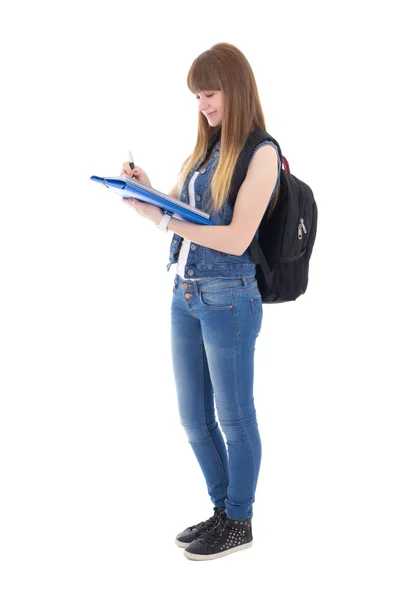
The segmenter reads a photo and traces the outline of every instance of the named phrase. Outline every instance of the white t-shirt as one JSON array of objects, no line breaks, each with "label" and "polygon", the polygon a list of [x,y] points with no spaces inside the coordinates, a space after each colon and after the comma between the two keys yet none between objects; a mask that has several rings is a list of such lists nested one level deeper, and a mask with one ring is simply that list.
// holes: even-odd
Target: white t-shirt
[{"label": "white t-shirt", "polygon": [[[184,276],[187,259],[189,253],[191,241],[183,238],[178,258],[176,269],[176,274],[180,275],[184,279],[189,280],[193,280],[204,279],[206,278],[188,278]],[[194,183],[196,179],[199,174],[199,171],[195,171],[190,181],[188,186],[189,196],[189,205],[195,208],[195,196]]]}]

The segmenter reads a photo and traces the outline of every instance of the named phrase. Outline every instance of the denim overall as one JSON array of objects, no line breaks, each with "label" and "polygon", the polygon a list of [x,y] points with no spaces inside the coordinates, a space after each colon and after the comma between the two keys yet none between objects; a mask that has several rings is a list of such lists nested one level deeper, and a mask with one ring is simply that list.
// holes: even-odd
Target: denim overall
[{"label": "denim overall", "polygon": [[[173,283],[171,311],[171,351],[180,420],[204,477],[210,499],[214,506],[225,509],[227,516],[236,520],[244,520],[253,516],[253,506],[261,459],[261,443],[253,395],[254,361],[255,344],[261,329],[263,314],[262,302],[255,274],[255,265],[249,251],[239,256],[216,251],[192,242],[184,275],[195,280],[184,279],[176,274]],[[219,141],[213,151],[211,161],[201,170],[195,182],[195,194],[196,206],[209,212],[214,225],[229,225],[233,215],[233,208],[227,201],[220,211],[211,212],[206,203],[210,199],[208,183],[218,163],[220,145]],[[175,233],[171,243],[169,268],[177,259],[181,237]],[[188,182],[201,162],[199,161],[188,175],[180,199],[188,202]],[[257,148],[269,142],[261,142]]]}]

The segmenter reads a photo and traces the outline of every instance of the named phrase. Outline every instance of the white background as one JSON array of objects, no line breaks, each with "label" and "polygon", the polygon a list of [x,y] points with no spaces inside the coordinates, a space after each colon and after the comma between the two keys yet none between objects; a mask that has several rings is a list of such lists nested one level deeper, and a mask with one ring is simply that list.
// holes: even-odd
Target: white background
[{"label": "white background", "polygon": [[[0,590],[2,599],[58,599],[198,598],[309,599],[399,598],[399,480],[398,305],[399,159],[397,31],[393,2],[218,2],[204,3],[70,2],[65,5],[40,1],[2,10],[1,27],[2,72],[1,121],[1,250]],[[268,130],[278,141],[293,173],[311,186],[319,209],[318,232],[310,265],[309,288],[296,302],[264,307],[263,327],[257,342],[254,393],[263,448],[262,463],[254,508],[252,549],[198,564],[186,559],[174,542],[177,532],[213,514],[202,473],[179,422],[170,351],[170,309],[175,265],[166,271],[171,238],[88,178],[92,175],[116,175],[132,149],[135,163],[146,170],[155,188],[168,193],[197,136],[197,102],[186,86],[187,72],[196,56],[222,40],[237,45],[248,58],[256,78]]]}]

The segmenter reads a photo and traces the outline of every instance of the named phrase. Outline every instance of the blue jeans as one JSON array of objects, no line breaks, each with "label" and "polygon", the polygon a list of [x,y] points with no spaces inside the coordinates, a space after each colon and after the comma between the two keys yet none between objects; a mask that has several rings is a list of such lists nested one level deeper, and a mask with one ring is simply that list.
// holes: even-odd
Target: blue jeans
[{"label": "blue jeans", "polygon": [[[253,397],[254,357],[256,339],[260,333],[263,315],[262,301],[255,276],[231,279],[215,278],[196,281],[186,281],[176,274],[174,281],[171,309],[171,335],[172,361],[177,394],[180,420],[204,476],[210,498],[215,506],[225,508],[227,516],[232,519],[243,520],[253,516],[252,506],[255,500],[255,493],[261,460],[261,442]],[[219,425],[215,418],[215,406],[217,410]],[[225,436],[227,447],[221,433],[221,429]]]}]

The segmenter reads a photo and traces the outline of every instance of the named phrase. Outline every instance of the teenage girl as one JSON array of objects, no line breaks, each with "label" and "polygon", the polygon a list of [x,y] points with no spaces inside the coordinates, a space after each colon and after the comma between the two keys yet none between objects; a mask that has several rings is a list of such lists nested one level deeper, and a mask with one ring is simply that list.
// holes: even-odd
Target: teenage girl
[{"label": "teenage girl", "polygon": [[[257,284],[255,264],[248,249],[269,203],[276,201],[281,167],[277,146],[270,141],[263,141],[253,150],[246,177],[240,188],[233,207],[227,200],[236,161],[250,133],[255,129],[267,130],[253,72],[247,60],[240,50],[228,43],[218,43],[198,56],[191,65],[187,79],[189,90],[193,93],[198,112],[198,133],[193,151],[183,164],[176,183],[168,194],[209,213],[213,226],[198,225],[166,216],[160,208],[133,198],[123,201],[165,231],[173,231],[167,268],[176,263],[171,306],[171,349],[180,420],[202,472],[214,511],[211,517],[185,529],[174,539],[178,546],[185,548],[184,555],[193,560],[213,559],[251,546],[253,506],[261,460],[261,443],[253,394],[255,343],[261,329],[263,314],[262,300]],[[133,170],[126,161],[120,171],[151,187],[150,179],[143,169],[137,166]]]}]

